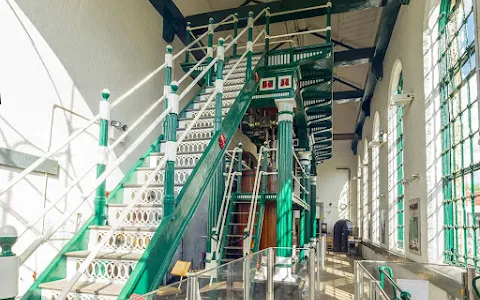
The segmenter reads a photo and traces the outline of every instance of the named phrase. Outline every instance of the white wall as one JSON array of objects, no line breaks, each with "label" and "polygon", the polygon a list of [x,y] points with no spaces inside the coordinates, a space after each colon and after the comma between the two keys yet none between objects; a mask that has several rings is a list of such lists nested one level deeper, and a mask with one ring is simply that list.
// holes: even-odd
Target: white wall
[{"label": "white wall", "polygon": [[[420,178],[405,184],[405,232],[404,236],[406,252],[398,254],[416,261],[423,262],[429,261],[439,263],[443,261],[443,203],[443,198],[441,186],[440,135],[440,125],[438,83],[439,72],[435,65],[438,55],[438,47],[435,43],[438,32],[438,26],[437,22],[440,0],[411,1],[410,4],[401,8],[383,65],[384,77],[376,86],[371,107],[372,116],[378,111],[380,118],[380,128],[387,133],[388,101],[391,94],[391,77],[395,62],[401,62],[404,82],[404,92],[415,94],[415,100],[404,109],[404,177],[409,180],[412,175],[418,174]],[[409,200],[420,198],[421,232],[421,251],[419,255],[408,250],[409,215],[408,204]],[[388,195],[387,145],[380,148],[380,193]],[[363,132],[363,137],[372,140],[373,117],[366,121]],[[381,201],[381,207],[388,207],[388,197],[384,197]],[[363,147],[359,147],[359,154],[363,156]],[[381,245],[386,249],[390,245]]]},{"label": "white wall", "polygon": [[[352,179],[356,173],[357,161],[351,150],[351,140],[341,141],[334,140],[333,145],[333,154],[332,159],[325,161],[317,167],[317,202],[324,202],[325,220],[327,224],[327,231],[333,234],[333,227],[338,220],[346,218],[352,221],[356,226],[356,194],[356,181]],[[341,204],[347,204],[347,209],[341,210]]]},{"label": "white wall", "polygon": [[[116,1],[53,1],[6,0],[0,2],[0,90],[2,101],[0,108],[0,146],[40,156],[49,149],[50,140],[53,147],[58,145],[77,129],[87,123],[82,119],[59,109],[53,110],[54,103],[63,106],[89,118],[97,113],[101,90],[106,87],[110,89],[112,102],[163,63],[166,44],[162,37],[163,19],[147,0],[137,1],[120,0]],[[0,199],[0,225],[13,225],[20,231],[69,185],[95,163],[95,152],[98,141],[98,125],[94,125],[91,129],[53,157],[60,165],[59,176],[48,176],[34,172]],[[79,225],[91,215],[91,198],[79,213],[75,214],[55,237],[63,240],[47,243],[28,260],[21,270],[21,290],[29,287],[35,271],[38,275]],[[163,94],[163,71],[112,111],[112,118],[130,126],[142,112]],[[95,172],[91,172],[84,183],[72,191],[45,220],[38,223],[34,229],[21,238],[13,250],[20,254],[30,242],[79,203],[80,195],[88,190],[95,176]],[[119,169],[106,182],[110,191],[122,176],[162,131],[158,127]],[[110,159],[121,154],[152,121],[162,112],[157,108],[127,140],[125,144],[118,147]],[[15,176],[22,170],[1,166],[0,171],[0,187]],[[184,74],[176,63],[173,77],[178,79]],[[172,43],[175,52],[185,47],[178,39]],[[189,78],[183,84],[181,89],[191,83]]]}]

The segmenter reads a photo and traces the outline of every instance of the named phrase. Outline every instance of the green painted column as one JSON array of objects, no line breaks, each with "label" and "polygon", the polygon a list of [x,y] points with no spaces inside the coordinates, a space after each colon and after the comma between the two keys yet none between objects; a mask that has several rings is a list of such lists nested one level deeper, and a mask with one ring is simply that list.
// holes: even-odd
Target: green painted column
[{"label": "green painted column", "polygon": [[[233,17],[234,23],[233,35],[233,39],[235,39],[237,37],[238,33],[238,13],[235,13]],[[238,48],[237,41],[235,41],[233,47],[233,57],[236,57],[237,55],[237,50]]]},{"label": "green painted column", "polygon": [[238,153],[237,168],[237,172],[239,172],[239,174],[237,178],[237,193],[241,193],[242,191],[242,175],[243,167],[242,163],[243,159],[243,144],[241,143],[240,142],[238,146],[240,149]]},{"label": "green painted column", "polygon": [[[208,35],[207,56],[207,64],[210,64],[213,59],[213,40],[214,30],[213,26],[214,20],[211,16],[209,19],[208,31]],[[211,70],[207,72],[206,77],[207,84],[208,86],[212,86],[214,73],[212,68]]]},{"label": "green painted column", "polygon": [[175,81],[171,83],[171,92],[168,96],[168,107],[172,109],[167,117],[165,132],[165,153],[166,163],[164,181],[164,217],[170,216],[173,212],[175,207],[175,197],[174,193],[175,179],[175,164],[177,147],[176,144],[176,133],[178,125],[179,100],[178,89],[178,83]]},{"label": "green painted column", "polygon": [[292,222],[293,218],[292,205],[292,182],[293,160],[293,111],[295,103],[293,98],[277,99],[275,103],[278,109],[277,122],[278,120],[277,151],[278,175],[277,184],[278,188],[277,193],[277,199],[276,216],[277,220],[276,229],[276,247],[289,247],[286,249],[277,249],[276,260],[277,265],[275,279],[282,280],[291,278],[292,234]]},{"label": "green painted column", "polygon": [[[171,86],[170,88],[172,76],[172,63],[173,65],[172,59],[173,61],[172,53],[173,49],[171,45],[167,45],[166,48],[165,61],[166,65],[165,69],[164,90],[164,94],[165,98],[164,103],[164,109],[168,109],[168,97],[171,92]],[[167,123],[168,117],[167,119],[166,117],[163,123],[163,132],[164,138],[166,133]],[[188,50],[187,52],[187,57],[188,55]]]},{"label": "green painted column", "polygon": [[[302,173],[302,184],[306,190],[302,189],[302,194],[302,199],[305,203],[310,204],[309,178],[310,164],[311,157],[309,152],[300,152],[300,162],[302,166],[307,173]],[[305,216],[304,223],[305,228],[304,235],[305,233],[304,240],[304,247],[309,247],[310,243],[311,235],[311,221],[312,223],[311,214],[311,210],[305,210]]]},{"label": "green painted column", "polygon": [[270,32],[270,9],[269,6],[266,10],[265,16],[266,20],[265,27],[265,52],[268,52],[269,50],[269,42],[270,36],[269,38]]},{"label": "green painted column", "polygon": [[[225,161],[223,158],[216,168],[215,173],[210,182],[209,207],[207,235],[207,252],[211,252],[211,238],[213,233],[212,230],[216,225],[221,205],[225,183],[223,173],[225,169]],[[215,86],[216,94],[215,108],[214,125],[214,134],[221,130],[222,124],[222,109],[223,87],[224,50],[224,39],[220,38],[218,41],[217,53],[216,74]],[[234,161],[230,162],[234,164]],[[223,237],[217,237],[220,239]]]},{"label": "green painted column", "polygon": [[[191,40],[191,22],[187,22],[186,25],[186,34],[185,43],[186,45],[190,44]],[[188,49],[185,53],[185,63],[188,63],[189,61],[190,56],[190,52]]]},{"label": "green painted column", "polygon": [[[326,23],[326,27],[329,28],[331,25],[331,11],[332,3],[329,1],[327,4],[327,8]],[[331,29],[329,29],[327,30],[326,35],[326,42],[329,43],[331,42]]]},{"label": "green painted column", "polygon": [[317,227],[316,222],[317,224],[316,205],[316,193],[317,177],[315,176],[310,176],[310,197],[311,217],[312,222],[311,224],[312,228],[311,230],[311,234],[312,238],[316,239],[317,235],[316,229]]},{"label": "green painted column", "polygon": [[[100,126],[97,163],[97,168],[96,177],[99,178],[105,170],[108,160],[108,129],[110,118],[110,103],[107,101],[110,96],[110,90],[104,89],[101,94],[103,99],[100,102],[99,110],[100,116]],[[107,219],[106,202],[106,181],[103,181],[97,188],[94,203],[94,225],[101,226],[105,225]]]},{"label": "green painted column", "polygon": [[251,78],[252,68],[252,63],[253,43],[253,13],[251,10],[248,15],[248,24],[247,22],[248,30],[248,38],[246,52],[247,50],[246,76],[246,82]]}]

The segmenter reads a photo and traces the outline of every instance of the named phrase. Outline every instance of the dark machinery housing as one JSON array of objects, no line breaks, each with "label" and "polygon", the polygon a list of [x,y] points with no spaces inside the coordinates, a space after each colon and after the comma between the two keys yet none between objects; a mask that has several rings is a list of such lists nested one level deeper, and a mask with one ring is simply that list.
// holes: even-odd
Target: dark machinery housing
[{"label": "dark machinery housing", "polygon": [[348,250],[348,236],[352,235],[353,231],[353,225],[350,220],[343,219],[345,220],[340,220],[335,223],[334,228],[334,250],[340,252],[347,252]]}]

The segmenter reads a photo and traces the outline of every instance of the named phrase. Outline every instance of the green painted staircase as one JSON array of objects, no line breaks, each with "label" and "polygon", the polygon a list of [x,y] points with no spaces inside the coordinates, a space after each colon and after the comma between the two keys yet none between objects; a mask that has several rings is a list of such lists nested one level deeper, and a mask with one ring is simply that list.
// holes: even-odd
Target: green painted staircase
[{"label": "green painted staircase", "polygon": [[[222,104],[223,126],[219,133],[213,134],[215,100],[212,102],[183,142],[179,143],[176,156],[174,188],[177,206],[173,214],[165,217],[163,213],[164,168],[156,175],[154,183],[150,184],[123,224],[95,258],[69,294],[67,299],[128,299],[131,294],[142,294],[159,287],[184,234],[199,205],[209,181],[236,131],[258,85],[253,79],[244,84],[245,68],[241,64],[224,84]],[[108,221],[106,226],[94,226],[92,216],[64,247],[24,295],[21,299],[56,299],[61,291],[96,244],[108,231],[111,223],[115,221],[129,202],[133,200],[143,184],[164,156],[164,137],[160,136],[130,170],[108,197]],[[215,87],[206,87],[201,90],[180,113],[177,134],[177,138],[197,115],[209,96],[214,92]],[[233,59],[225,64],[225,74],[230,71],[237,59]],[[258,56],[253,58],[254,65],[258,62],[257,67],[262,66],[265,59]],[[219,138],[223,134],[226,138],[225,148],[220,148]]]}]

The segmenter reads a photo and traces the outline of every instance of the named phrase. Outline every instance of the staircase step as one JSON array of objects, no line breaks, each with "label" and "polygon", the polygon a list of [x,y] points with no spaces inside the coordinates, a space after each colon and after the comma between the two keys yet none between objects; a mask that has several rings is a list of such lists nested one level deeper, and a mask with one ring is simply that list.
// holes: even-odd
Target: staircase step
[{"label": "staircase step", "polygon": [[[164,190],[163,186],[157,185],[150,185],[142,195],[136,204],[163,204],[163,200]],[[141,189],[142,185],[134,184],[123,184],[123,190],[122,201],[127,204],[132,202],[135,198],[137,194]],[[183,185],[178,186],[174,187],[174,193],[177,197]]]},{"label": "staircase step", "polygon": [[[68,299],[97,300],[113,300],[117,298],[123,288],[124,284],[115,284],[104,282],[78,281],[74,286],[71,293],[69,293]],[[40,284],[39,286],[42,290],[42,299],[56,299],[60,293],[63,288],[67,285],[68,281],[66,278],[61,280],[53,281]]]},{"label": "staircase step", "polygon": [[[201,109],[194,109],[196,110],[191,110],[186,112],[185,115],[180,119],[192,119],[198,116],[200,112]],[[202,113],[201,118],[204,117],[214,117],[216,113],[215,112],[215,108],[209,108],[211,109],[207,109]],[[222,108],[222,115],[225,116],[228,112],[230,108],[229,107],[227,108]]]},{"label": "staircase step", "polygon": [[[239,91],[243,88],[244,84],[242,83],[238,84],[232,84],[224,85],[223,89],[223,93],[228,92]],[[215,87],[207,87],[204,92],[206,94],[211,94],[214,90],[215,92]]]},{"label": "staircase step", "polygon": [[[229,98],[231,99],[223,98],[222,99],[222,108],[230,108],[233,104],[235,100],[235,98]],[[207,99],[205,99],[205,101],[196,100],[192,105],[192,109],[196,110],[200,110],[204,105]],[[215,101],[213,101],[209,104],[208,108],[211,109],[215,108]]]},{"label": "staircase step", "polygon": [[[239,89],[238,91],[234,91],[224,92],[222,96],[222,102],[226,100],[227,99],[233,99],[237,97],[240,91]],[[211,93],[209,93],[203,92],[205,93],[201,93],[197,99],[196,98],[195,102],[206,102],[209,98],[211,95]],[[214,102],[214,100],[211,101]]]},{"label": "staircase step", "polygon": [[229,237],[236,238],[243,238],[243,235],[233,234],[228,234],[225,236]]},{"label": "staircase step", "polygon": [[[163,205],[158,203],[150,204],[140,203],[142,204],[136,204],[128,214],[126,218],[122,223],[123,226],[131,226],[135,227],[142,226],[158,226],[161,222],[163,215]],[[107,204],[108,212],[108,224],[112,224],[121,216],[128,204]]]},{"label": "staircase step", "polygon": [[224,248],[228,250],[241,250],[244,248],[240,246],[225,246]]},{"label": "staircase step", "polygon": [[[155,174],[153,169],[147,168],[149,169],[145,169],[141,168],[135,172],[136,176],[136,183],[141,184],[146,183],[151,175],[154,173],[154,180],[150,183],[155,184],[165,184],[165,171],[161,170]],[[193,170],[192,168],[187,168],[183,169],[174,169],[174,184],[184,184]]]},{"label": "staircase step", "polygon": [[[189,167],[193,168],[201,157],[202,153],[199,153],[195,154],[177,154],[175,163],[175,167]],[[153,168],[157,167],[157,166],[160,161],[164,156],[164,154],[162,153],[154,153],[150,154],[150,167]],[[208,131],[213,131],[213,130],[209,128]],[[206,130],[208,129],[204,129],[202,130]]]},{"label": "staircase step", "polygon": [[[135,266],[142,256],[142,252],[138,253],[118,253],[114,251],[109,252],[100,252],[89,265],[80,279],[82,281],[110,282],[115,283],[124,283],[127,281]],[[91,252],[87,250],[70,252],[65,254],[67,261],[67,278],[72,278],[80,266]]]}]

